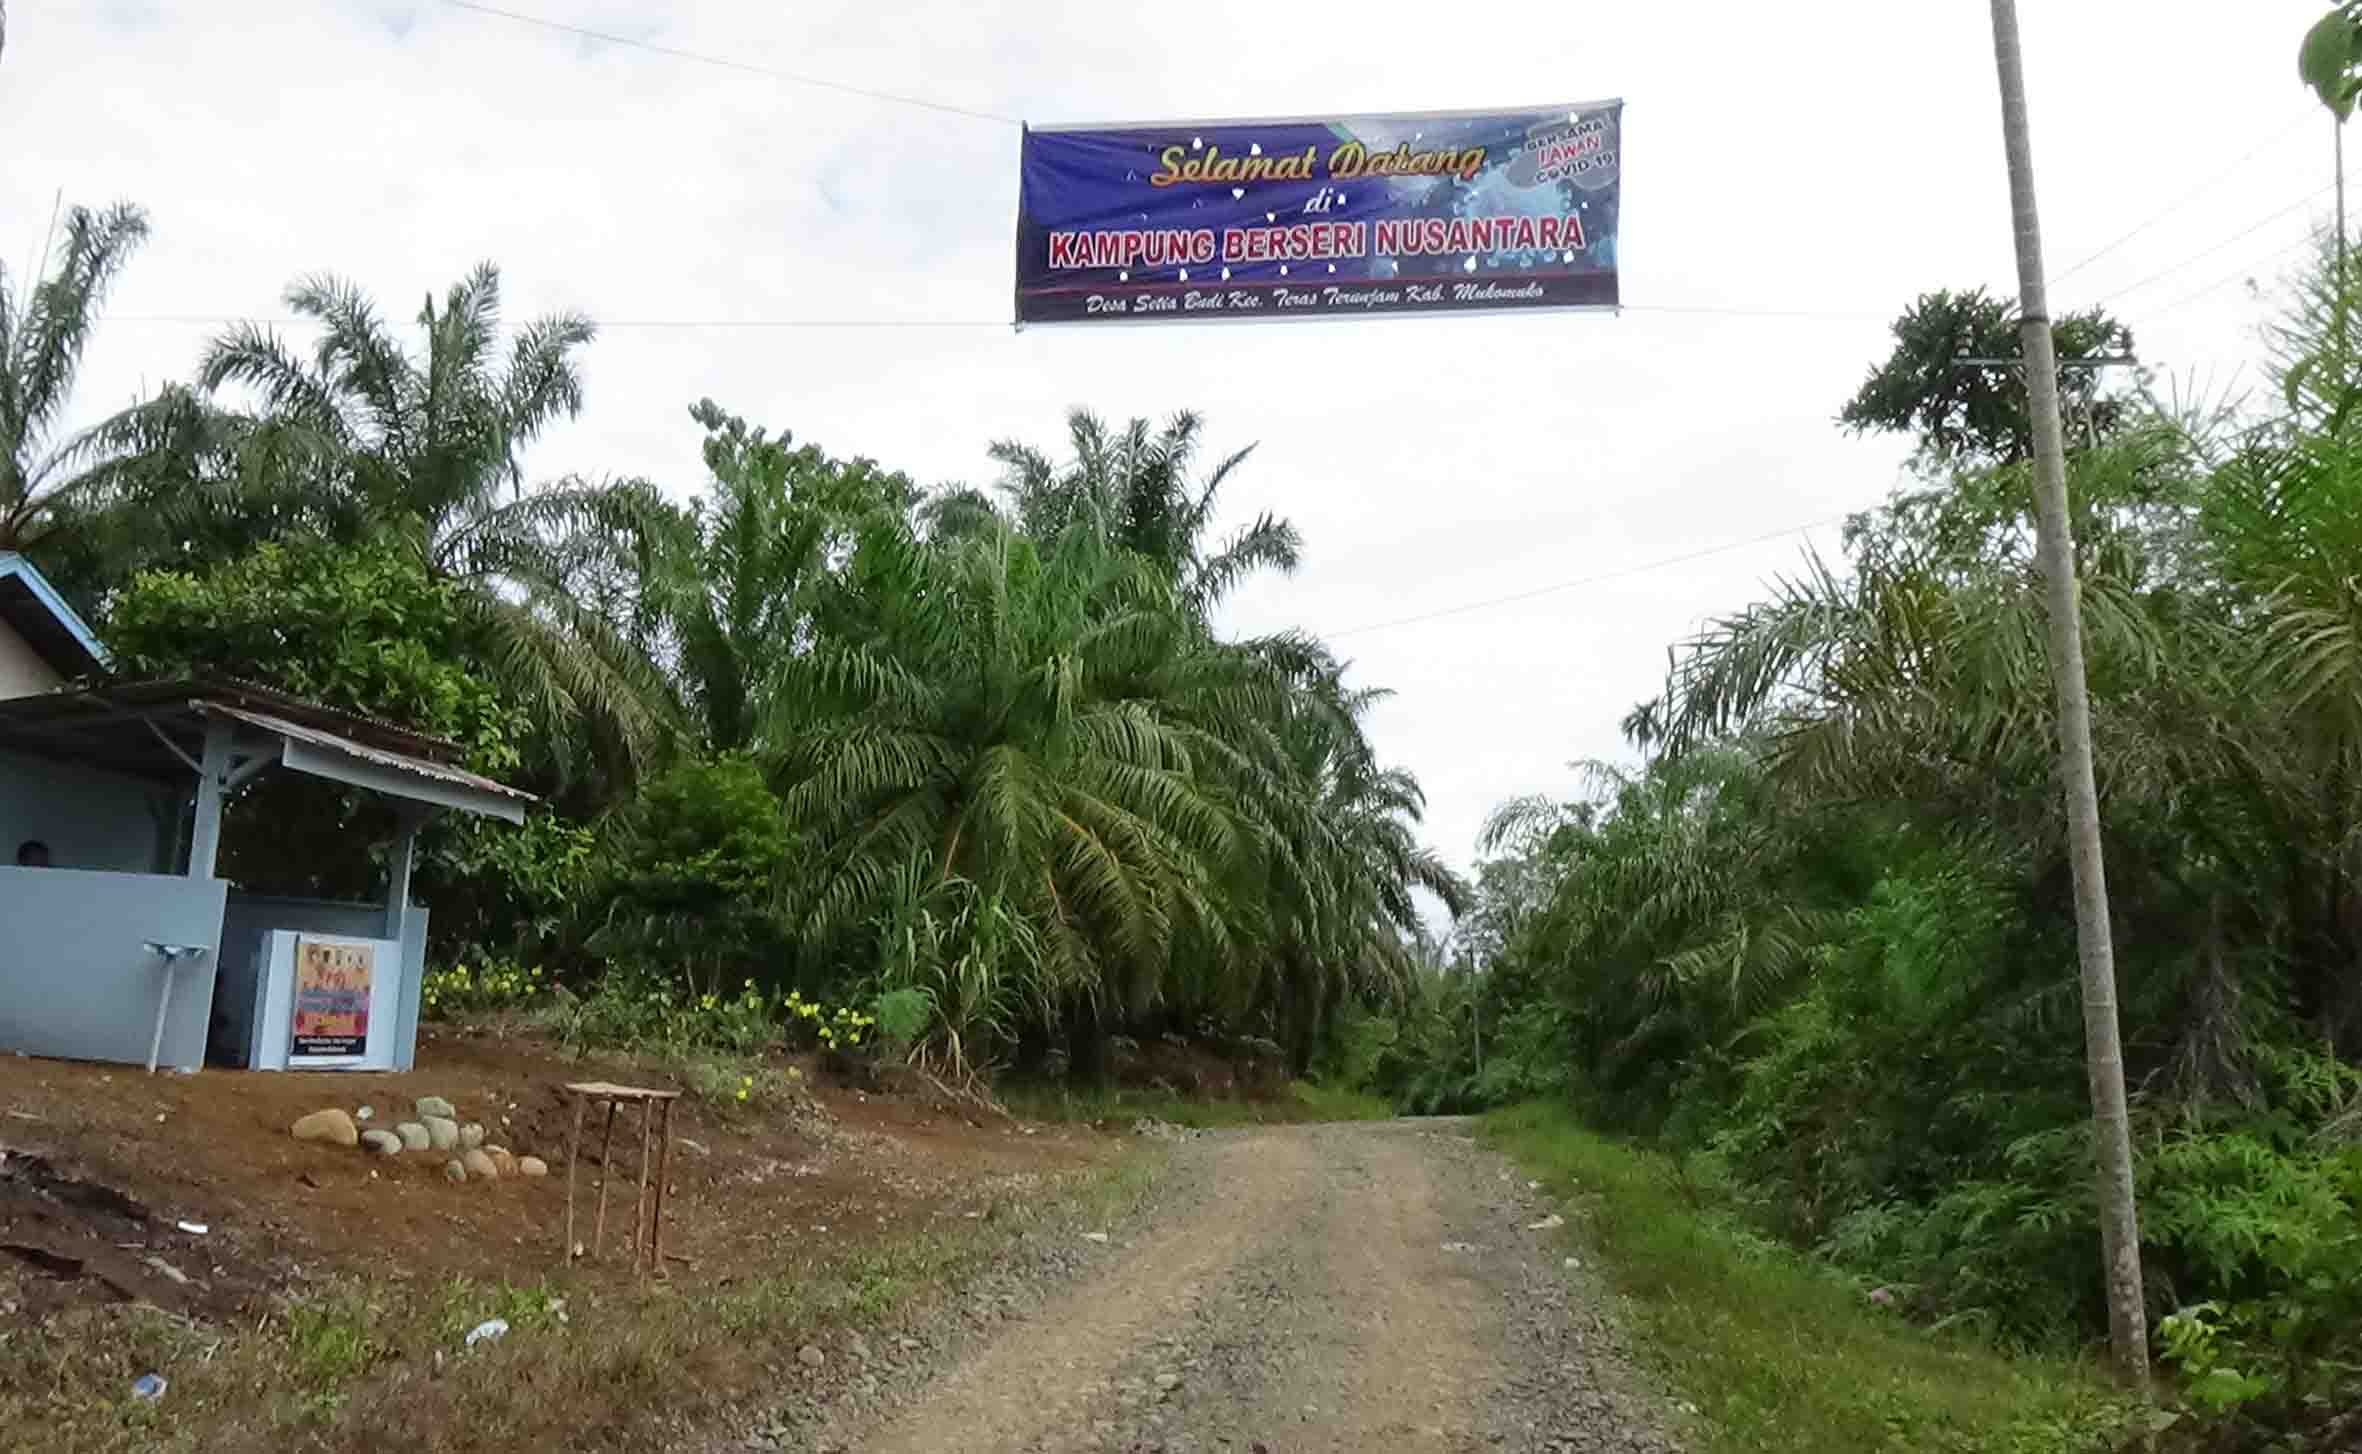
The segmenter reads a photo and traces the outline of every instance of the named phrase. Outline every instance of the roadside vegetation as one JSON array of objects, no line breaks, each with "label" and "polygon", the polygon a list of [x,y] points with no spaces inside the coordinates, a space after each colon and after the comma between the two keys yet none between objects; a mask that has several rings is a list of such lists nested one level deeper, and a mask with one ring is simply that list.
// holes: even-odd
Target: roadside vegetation
[{"label": "roadside vegetation", "polygon": [[1632,1148],[1589,1131],[1561,1104],[1535,1102],[1487,1115],[1484,1132],[1571,1209],[1569,1250],[1603,1259],[1608,1282],[1621,1296],[1644,1363],[1698,1412],[1691,1436],[1703,1454],[1880,1454],[1900,1448],[1950,1454],[2068,1454],[2118,1446],[2143,1425],[2142,1414],[2095,1366],[2061,1355],[2005,1354],[1967,1330],[1931,1332],[1914,1324],[1889,1290],[1796,1254],[1757,1231],[1739,1200],[1694,1161]]},{"label": "roadside vegetation", "polygon": [[[1896,347],[1843,412],[1851,428],[1908,431],[1919,443],[1915,481],[1847,526],[1841,559],[1817,559],[1676,648],[1663,692],[1626,719],[1632,763],[1590,765],[1583,795],[1503,806],[1448,968],[1426,977],[1406,1013],[1368,1024],[1373,1084],[1410,1111],[1473,1110],[1543,1097],[1654,1151],[1716,1193],[1727,1216],[1870,1288],[1901,1317],[2045,1358],[2071,1356],[2106,1335],[2072,907],[2052,761],[2050,696],[2028,512],[2026,421],[2007,373],[1954,366],[1955,340],[2008,333],[2008,307],[1976,295],[1930,294],[1895,324]],[[2326,254],[2276,324],[2274,389],[2204,410],[2174,409],[2122,384],[2079,400],[2072,477],[2134,1128],[2147,1309],[2177,1438],[2221,1449],[2343,1448],[2362,1421],[2362,859],[2362,618],[2353,578],[2362,553],[2362,359],[2344,322],[2356,293]],[[2058,324],[2067,357],[2128,345],[2122,326],[2095,314]]]},{"label": "roadside vegetation", "polygon": [[1118,1129],[1145,1119],[1193,1129],[1385,1119],[1396,1114],[1392,1104],[1372,1094],[1313,1081],[1290,1081],[1266,1096],[1219,1095],[1124,1087],[1087,1088],[1062,1085],[1016,1085],[1003,1091],[1003,1102],[1014,1114],[1040,1121],[1081,1121]]}]

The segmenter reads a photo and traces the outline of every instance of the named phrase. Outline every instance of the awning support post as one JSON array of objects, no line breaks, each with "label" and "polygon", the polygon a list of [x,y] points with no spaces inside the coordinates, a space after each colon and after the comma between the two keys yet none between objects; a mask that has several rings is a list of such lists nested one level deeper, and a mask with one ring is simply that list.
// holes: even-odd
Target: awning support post
[{"label": "awning support post", "polygon": [[418,836],[429,814],[406,809],[400,813],[398,835],[393,844],[388,859],[388,883],[385,906],[384,937],[398,942],[403,941],[411,911],[410,889],[416,858]]},{"label": "awning support post", "polygon": [[187,877],[195,878],[215,878],[223,811],[233,764],[234,735],[232,722],[216,716],[207,722],[197,788],[194,820]]}]

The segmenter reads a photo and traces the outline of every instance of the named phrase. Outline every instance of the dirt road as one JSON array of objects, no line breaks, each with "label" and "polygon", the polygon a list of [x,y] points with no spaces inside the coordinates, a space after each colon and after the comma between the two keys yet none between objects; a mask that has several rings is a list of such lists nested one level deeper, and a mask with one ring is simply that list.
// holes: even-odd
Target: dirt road
[{"label": "dirt road", "polygon": [[1547,1232],[1528,1229],[1549,1210],[1501,1158],[1475,1145],[1465,1124],[1434,1120],[1258,1130],[1197,1137],[1177,1149],[1172,1185],[1158,1214],[1095,1272],[1051,1295],[882,1410],[848,1418],[821,1433],[813,1447],[867,1454],[1073,1454],[1115,1450],[1127,1454],[1390,1454],[1394,1451],[1672,1451],[1662,1407],[1624,1367],[1585,1270],[1562,1266],[1563,1249]]}]

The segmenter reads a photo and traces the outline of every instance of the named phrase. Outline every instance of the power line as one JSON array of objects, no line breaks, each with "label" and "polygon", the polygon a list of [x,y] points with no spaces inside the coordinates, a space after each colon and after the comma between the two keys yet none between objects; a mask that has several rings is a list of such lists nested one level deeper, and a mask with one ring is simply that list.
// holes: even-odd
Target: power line
[{"label": "power line", "polygon": [[[603,330],[670,330],[907,329],[1008,329],[1013,325],[1005,319],[737,318],[593,318],[595,326]],[[1886,322],[1886,315],[1871,312],[1685,305],[1626,304],[1617,311],[1660,315],[1847,322]],[[298,317],[219,314],[138,314],[108,316],[109,324],[210,327],[242,324],[295,327],[316,324],[318,320]]]},{"label": "power line", "polygon": [[2129,286],[2115,290],[2096,302],[2095,307],[2114,302],[2218,253],[2287,215],[2308,206],[2332,190],[2332,186],[2323,186],[2314,190],[2237,232],[2171,266],[2154,273]]},{"label": "power line", "polygon": [[1512,594],[1465,603],[1417,615],[1372,623],[1326,634],[1328,639],[1357,635],[1460,615],[1634,576],[1727,553],[1844,522],[1848,515],[1839,515],[1745,539],[1607,572],[1546,585]]},{"label": "power line", "polygon": [[2309,235],[2261,257],[2153,311],[2149,316],[2153,318],[2163,316],[2212,293],[2231,283],[2251,278],[2258,271],[2290,255],[2313,245],[2314,239]]},{"label": "power line", "polygon": [[891,92],[664,45],[509,10],[471,0],[441,0],[446,6],[614,45],[638,49],[685,61],[768,77],[784,82],[977,120],[1021,126],[1021,119],[978,109]]},{"label": "power line", "polygon": [[2172,202],[2119,237],[2049,279],[2050,284],[2054,286],[2142,234],[2159,222],[2179,211],[2195,195],[2236,172],[2248,162],[2292,133],[2308,119],[2312,108],[2308,105],[2296,113],[2288,123],[2214,174],[2185,188]]},{"label": "power line", "polygon": [[1775,308],[1752,308],[1705,305],[1661,305],[1643,304],[1619,304],[1619,311],[1673,315],[1693,315],[1769,319],[1855,322],[1860,321],[1889,322],[1891,315],[1881,313]]},{"label": "power line", "polygon": [[[1010,329],[1008,320],[948,319],[778,318],[774,319],[712,318],[640,319],[591,319],[598,330],[781,330],[804,329]],[[242,324],[271,327],[319,326],[321,320],[296,316],[262,317],[247,315],[149,314],[145,315],[110,315],[104,320],[110,324],[205,327],[232,326]]]}]

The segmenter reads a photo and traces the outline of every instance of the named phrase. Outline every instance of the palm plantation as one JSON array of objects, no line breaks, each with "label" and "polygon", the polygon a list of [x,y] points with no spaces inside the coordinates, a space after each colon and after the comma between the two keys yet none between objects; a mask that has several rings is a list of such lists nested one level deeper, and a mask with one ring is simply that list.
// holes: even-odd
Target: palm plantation
[{"label": "palm plantation", "polygon": [[[1915,442],[1914,479],[1819,558],[1679,642],[1661,690],[1624,719],[1631,757],[1587,766],[1583,794],[1505,804],[1467,881],[1419,839],[1422,789],[1371,742],[1372,688],[1309,634],[1229,635],[1222,609],[1243,581],[1295,569],[1307,545],[1280,516],[1232,510],[1249,452],[1215,453],[1196,415],[1114,424],[1078,409],[1059,447],[996,443],[988,486],[927,489],[868,457],[838,455],[700,400],[699,480],[532,479],[530,447],[582,410],[590,322],[565,314],[504,326],[499,273],[484,266],[396,326],[352,283],[314,277],[287,292],[299,332],[243,324],[213,339],[193,376],[77,432],[70,388],[105,293],[146,231],[137,209],[64,213],[45,272],[0,282],[0,539],[61,579],[141,671],[233,670],[447,733],[551,802],[520,834],[435,829],[420,871],[437,898],[438,961],[547,968],[575,1016],[781,1014],[784,994],[829,995],[892,1020],[891,1055],[958,1095],[987,1097],[995,1074],[1105,1076],[1150,1038],[1180,1036],[1311,1073],[1363,1074],[1408,1110],[1466,1110],[1544,1095],[1676,1153],[1686,1197],[1728,1192],[1732,1220],[1886,1292],[1902,1312],[2018,1346],[2074,1348],[2104,1330],[2075,986],[2072,898],[2051,765],[2052,702],[2026,483],[2026,422],[2005,368],[1954,369],[1955,343],[2007,335],[2015,314],[1974,290],[1920,298],[1841,420]],[[2086,388],[2069,463],[2119,948],[2150,1305],[2163,1354],[2229,1448],[2327,1427],[2353,1385],[2362,1046],[2362,433],[2342,274],[2329,256],[2277,326],[2277,403],[2234,416],[2174,413],[2130,392]],[[381,870],[340,846],[336,812],[284,816],[231,860],[344,893]],[[2128,349],[2124,327],[2097,310],[2060,323],[2062,349]]]}]

